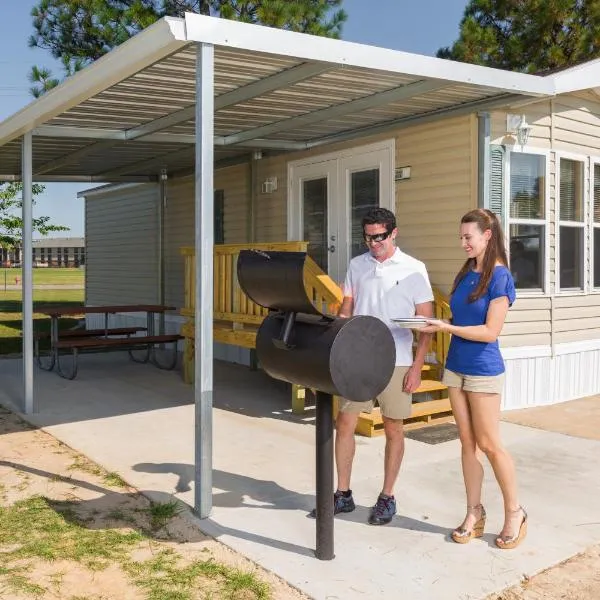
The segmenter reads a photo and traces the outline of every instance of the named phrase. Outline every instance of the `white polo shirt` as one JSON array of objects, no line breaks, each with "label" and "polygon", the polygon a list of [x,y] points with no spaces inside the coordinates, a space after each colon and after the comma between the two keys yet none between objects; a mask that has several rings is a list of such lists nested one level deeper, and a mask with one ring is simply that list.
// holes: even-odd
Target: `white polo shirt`
[{"label": "white polo shirt", "polygon": [[383,262],[379,262],[368,252],[354,258],[350,262],[344,285],[344,296],[353,297],[353,315],[368,315],[376,317],[386,323],[393,335],[396,347],[396,366],[410,366],[413,361],[413,334],[411,329],[403,329],[394,324],[390,319],[401,317],[411,317],[415,315],[415,305],[433,301],[433,293],[424,263],[410,256],[396,248],[394,255]]}]

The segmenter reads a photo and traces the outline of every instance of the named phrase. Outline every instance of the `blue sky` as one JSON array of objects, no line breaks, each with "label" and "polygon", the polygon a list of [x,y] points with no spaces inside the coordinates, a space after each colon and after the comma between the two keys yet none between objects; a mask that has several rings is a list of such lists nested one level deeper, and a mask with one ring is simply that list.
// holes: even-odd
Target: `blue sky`
[{"label": "blue sky", "polygon": [[[344,0],[344,8],[349,16],[343,32],[343,38],[347,40],[433,56],[439,47],[451,44],[457,36],[458,28],[467,0],[382,0],[367,2],[363,0]],[[46,66],[59,73],[60,69],[46,51],[28,48],[27,41],[32,32],[30,11],[38,3],[34,0],[0,0],[0,121],[10,116],[31,101],[27,75],[32,65]],[[75,197],[78,191],[92,186],[88,184],[47,184],[45,193],[39,197],[34,211],[35,215],[49,215],[57,223],[68,226],[72,229],[65,235],[80,236],[84,235],[84,217],[83,202]]]}]

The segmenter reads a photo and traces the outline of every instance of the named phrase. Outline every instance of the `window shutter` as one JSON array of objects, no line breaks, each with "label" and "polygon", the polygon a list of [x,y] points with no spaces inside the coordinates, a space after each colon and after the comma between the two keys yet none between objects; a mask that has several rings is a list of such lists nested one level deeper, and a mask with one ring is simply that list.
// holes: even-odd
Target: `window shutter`
[{"label": "window shutter", "polygon": [[501,222],[503,214],[504,160],[504,148],[499,145],[490,145],[490,180],[489,193],[488,208],[497,215]]}]

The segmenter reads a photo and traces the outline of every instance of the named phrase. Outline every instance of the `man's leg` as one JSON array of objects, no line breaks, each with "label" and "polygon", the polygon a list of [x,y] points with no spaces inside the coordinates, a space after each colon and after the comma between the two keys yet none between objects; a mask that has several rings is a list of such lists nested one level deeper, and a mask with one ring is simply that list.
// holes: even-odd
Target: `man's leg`
[{"label": "man's leg", "polygon": [[350,485],[352,468],[355,451],[355,433],[358,417],[358,413],[344,412],[339,411],[336,420],[335,455],[337,474],[337,489],[340,491],[346,491],[350,490]]},{"label": "man's leg", "polygon": [[386,441],[384,460],[384,479],[382,491],[371,511],[368,522],[373,525],[381,525],[389,523],[396,513],[396,503],[394,495],[394,488],[404,455],[404,440],[403,419],[410,416],[412,399],[411,395],[403,392],[404,378],[408,369],[407,367],[396,367],[393,375],[388,385],[378,398],[383,418]]},{"label": "man's leg", "polygon": [[[373,403],[357,403],[340,398],[340,408],[336,417],[335,454],[338,481],[337,488],[334,494],[334,514],[352,512],[355,506],[350,487],[351,476],[355,447],[355,441],[354,434],[361,409],[370,410]],[[309,516],[316,517],[316,512],[314,508]]]},{"label": "man's leg", "polygon": [[404,454],[404,439],[403,420],[383,417],[386,440],[384,463],[384,482],[382,492],[385,495],[394,497],[394,488],[400,469]]}]

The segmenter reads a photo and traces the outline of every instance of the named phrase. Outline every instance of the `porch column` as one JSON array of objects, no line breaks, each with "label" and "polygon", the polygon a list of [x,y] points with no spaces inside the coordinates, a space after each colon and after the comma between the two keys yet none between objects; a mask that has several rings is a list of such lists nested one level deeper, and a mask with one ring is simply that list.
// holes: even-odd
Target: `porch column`
[{"label": "porch column", "polygon": [[32,414],[35,410],[33,392],[33,305],[32,256],[32,133],[28,132],[23,135],[22,148],[22,182],[23,186],[22,199],[22,255],[21,259],[22,271],[22,337],[23,359],[23,409],[26,414]]},{"label": "porch column", "polygon": [[214,132],[214,46],[200,42],[197,46],[196,61],[195,161],[195,254],[196,258],[195,287],[195,494],[194,509],[201,518],[208,518],[212,509],[212,415],[213,393],[213,272],[214,232],[213,180],[214,158],[213,154]]}]

